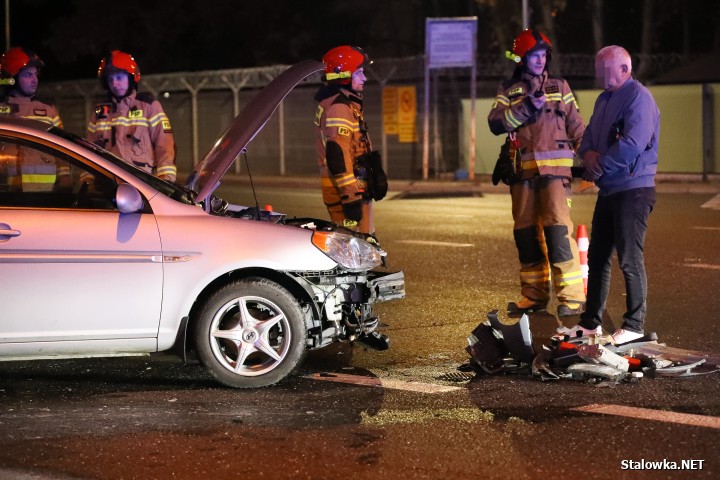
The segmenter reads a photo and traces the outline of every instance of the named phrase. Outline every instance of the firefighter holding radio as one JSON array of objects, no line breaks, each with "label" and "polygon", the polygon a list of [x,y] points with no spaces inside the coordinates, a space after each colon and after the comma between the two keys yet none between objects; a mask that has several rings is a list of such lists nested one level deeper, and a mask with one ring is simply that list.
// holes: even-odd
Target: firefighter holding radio
[{"label": "firefighter holding radio", "polygon": [[584,309],[586,300],[576,241],[572,238],[573,226],[570,216],[572,168],[576,149],[580,144],[585,128],[573,94],[566,80],[547,74],[552,52],[552,44],[546,36],[536,30],[526,29],[515,38],[512,51],[505,55],[517,64],[512,77],[501,83],[488,118],[490,130],[496,135],[508,135],[506,146],[501,154],[505,167],[500,161],[493,180],[501,179],[510,186],[514,224],[513,232],[521,266],[520,270],[521,298],[508,304],[508,314],[516,314],[545,310],[551,298],[551,287],[558,300],[558,316],[579,315]]}]

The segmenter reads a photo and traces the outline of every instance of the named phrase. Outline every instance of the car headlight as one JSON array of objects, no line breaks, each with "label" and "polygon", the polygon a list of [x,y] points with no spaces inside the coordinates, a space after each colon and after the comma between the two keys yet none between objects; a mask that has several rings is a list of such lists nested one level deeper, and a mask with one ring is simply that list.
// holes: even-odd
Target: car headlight
[{"label": "car headlight", "polygon": [[369,243],[359,238],[349,235],[333,232],[315,231],[312,236],[312,243],[323,252],[336,262],[349,271],[354,272],[369,270],[381,264],[382,260],[380,252],[373,246]]}]

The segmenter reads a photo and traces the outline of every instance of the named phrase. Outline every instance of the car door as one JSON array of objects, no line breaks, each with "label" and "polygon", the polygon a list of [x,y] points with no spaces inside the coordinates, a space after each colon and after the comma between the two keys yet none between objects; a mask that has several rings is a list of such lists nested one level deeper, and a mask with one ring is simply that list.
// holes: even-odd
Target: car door
[{"label": "car door", "polygon": [[[89,342],[104,342],[108,340],[153,338],[157,336],[162,297],[163,272],[161,247],[157,223],[151,211],[123,215],[113,206],[117,180],[105,171],[91,166],[66,152],[20,139],[0,136],[0,353],[4,344],[23,342],[75,342],[74,353],[85,351]],[[24,160],[43,157],[45,165],[54,164],[56,170],[45,168],[43,176],[31,175],[26,183],[21,168]],[[128,345],[139,343],[128,341]]]}]

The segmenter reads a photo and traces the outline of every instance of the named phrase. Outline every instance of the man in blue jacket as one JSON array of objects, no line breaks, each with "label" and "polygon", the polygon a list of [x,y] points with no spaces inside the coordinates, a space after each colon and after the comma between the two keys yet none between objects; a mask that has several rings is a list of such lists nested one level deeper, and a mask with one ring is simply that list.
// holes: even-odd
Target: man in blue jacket
[{"label": "man in blue jacket", "polygon": [[610,289],[611,259],[615,250],[625,281],[627,309],[621,327],[612,334],[614,344],[628,343],[644,336],[644,326],[647,310],[647,280],[644,262],[644,243],[648,217],[655,204],[655,177],[658,161],[659,111],[652,95],[641,83],[631,77],[632,67],[630,55],[624,48],[617,46],[606,46],[597,53],[595,63],[596,80],[604,92],[599,95],[578,151],[585,168],[584,180],[594,181],[600,189],[593,216],[591,238],[588,254],[589,271],[586,310],[581,314],[579,324],[569,329],[563,328],[558,331],[573,337],[601,333],[602,317]]}]

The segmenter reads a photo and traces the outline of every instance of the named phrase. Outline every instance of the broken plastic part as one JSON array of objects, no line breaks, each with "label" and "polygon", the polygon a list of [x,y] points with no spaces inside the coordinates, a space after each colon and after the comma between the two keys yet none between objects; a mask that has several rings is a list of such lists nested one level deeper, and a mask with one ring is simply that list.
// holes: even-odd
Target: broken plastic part
[{"label": "broken plastic part", "polygon": [[559,380],[560,377],[551,370],[545,358],[544,352],[535,356],[532,363],[531,370],[533,375],[540,377],[541,381],[554,380]]},{"label": "broken plastic part", "polygon": [[689,364],[680,365],[661,368],[656,369],[655,374],[657,376],[668,376],[666,377],[675,376],[686,376],[691,375],[692,370],[696,367],[705,363],[705,359]]},{"label": "broken plastic part", "polygon": [[586,361],[607,365],[623,372],[627,372],[629,368],[629,363],[627,359],[612,352],[600,344],[595,344],[593,345],[581,345],[578,350],[578,355]]},{"label": "broken plastic part", "polygon": [[568,367],[567,371],[575,377],[587,377],[585,376],[599,377],[611,380],[618,381],[625,375],[622,371],[607,365],[594,364],[588,363],[576,363]]},{"label": "broken plastic part", "polygon": [[518,322],[509,325],[501,323],[498,318],[498,310],[493,310],[486,315],[491,326],[502,333],[503,340],[511,355],[516,361],[521,362],[528,363],[532,362],[536,355],[532,346],[532,335],[529,326],[529,317],[524,313]]},{"label": "broken plastic part", "polygon": [[469,344],[466,348],[466,350],[474,361],[480,365],[487,364],[495,365],[507,355],[508,351],[505,345],[487,321],[478,325],[467,338]]}]

